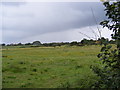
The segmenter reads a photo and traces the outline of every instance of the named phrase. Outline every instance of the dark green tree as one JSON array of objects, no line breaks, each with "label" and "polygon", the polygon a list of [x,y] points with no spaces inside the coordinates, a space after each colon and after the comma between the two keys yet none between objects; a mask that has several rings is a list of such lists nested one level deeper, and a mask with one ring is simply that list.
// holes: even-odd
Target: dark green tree
[{"label": "dark green tree", "polygon": [[100,25],[104,26],[102,27],[107,27],[108,29],[113,31],[113,34],[111,35],[114,40],[115,40],[116,44],[116,48],[112,48],[112,46],[107,43],[108,42],[104,43],[104,45],[101,49],[100,55],[99,53],[98,55],[98,59],[99,57],[103,64],[103,67],[101,68],[93,66],[92,65],[92,70],[96,73],[99,78],[99,80],[92,86],[99,88],[120,88],[120,1],[115,1],[117,2],[105,2],[103,3],[105,7],[106,15],[108,19],[101,22]]},{"label": "dark green tree", "polygon": [[82,41],[81,39],[81,44],[86,45],[90,44],[89,43],[87,39],[83,39]]},{"label": "dark green tree", "polygon": [[41,42],[39,41],[34,41],[32,44],[36,46],[40,46],[41,44]]},{"label": "dark green tree", "polygon": [[1,43],[1,46],[5,46],[4,42],[2,45]]},{"label": "dark green tree", "polygon": [[70,43],[70,46],[72,46],[76,45],[77,47],[78,43],[77,41],[74,41]]},{"label": "dark green tree", "polygon": [[100,43],[99,44],[101,45],[110,41],[106,38],[106,39],[104,37],[98,38],[97,42],[98,40]]},{"label": "dark green tree", "polygon": [[19,46],[24,45],[21,43],[16,44]]}]

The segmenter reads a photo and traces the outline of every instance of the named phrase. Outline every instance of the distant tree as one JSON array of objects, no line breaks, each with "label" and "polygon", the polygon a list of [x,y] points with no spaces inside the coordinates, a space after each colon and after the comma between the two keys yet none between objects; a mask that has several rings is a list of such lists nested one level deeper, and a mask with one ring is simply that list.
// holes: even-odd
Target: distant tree
[{"label": "distant tree", "polygon": [[36,46],[40,46],[41,44],[41,42],[39,41],[34,41],[32,44]]},{"label": "distant tree", "polygon": [[94,45],[95,43],[96,42],[92,39],[88,40],[87,39],[83,39],[82,41],[81,39],[81,44],[86,45]]},{"label": "distant tree", "polygon": [[16,44],[19,46],[20,46],[23,44],[21,43]]},{"label": "distant tree", "polygon": [[7,45],[3,43],[4,44],[0,44],[3,46]]},{"label": "distant tree", "polygon": [[25,45],[32,45],[32,43],[25,43]]},{"label": "distant tree", "polygon": [[101,45],[109,42],[108,38],[100,37],[102,38],[98,38],[97,42],[98,40],[100,45]]},{"label": "distant tree", "polygon": [[81,44],[86,45],[88,44],[88,40],[87,39],[83,39],[82,41],[81,39]]},{"label": "distant tree", "polygon": [[77,41],[74,41],[70,43],[70,46],[72,46],[76,45],[77,47],[78,43]]},{"label": "distant tree", "polygon": [[116,43],[115,40],[110,40],[109,43],[111,44],[115,44]]}]

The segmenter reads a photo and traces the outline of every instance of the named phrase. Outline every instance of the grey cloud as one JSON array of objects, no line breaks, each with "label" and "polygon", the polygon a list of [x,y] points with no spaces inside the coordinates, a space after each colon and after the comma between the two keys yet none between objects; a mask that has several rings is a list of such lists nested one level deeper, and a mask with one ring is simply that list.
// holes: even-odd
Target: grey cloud
[{"label": "grey cloud", "polygon": [[[2,28],[4,32],[3,37],[3,41],[13,41],[35,36],[40,35],[47,33],[56,32],[66,31],[67,30],[79,28],[83,28],[87,26],[92,26],[96,25],[93,17],[91,12],[91,8],[92,8],[96,17],[98,22],[99,22],[105,18],[103,9],[104,9],[102,4],[100,3],[65,3],[61,2],[63,3],[28,3],[19,7],[13,8],[15,7],[8,8],[8,6],[5,6],[4,9],[3,14],[4,12],[3,21],[3,28]],[[5,33],[9,31],[9,30],[14,33],[9,33],[12,35],[10,36],[9,36]],[[18,32],[19,31],[21,32]],[[18,39],[15,39],[16,38]]]},{"label": "grey cloud", "polygon": [[18,6],[26,4],[26,2],[1,2],[2,5],[9,6]]}]

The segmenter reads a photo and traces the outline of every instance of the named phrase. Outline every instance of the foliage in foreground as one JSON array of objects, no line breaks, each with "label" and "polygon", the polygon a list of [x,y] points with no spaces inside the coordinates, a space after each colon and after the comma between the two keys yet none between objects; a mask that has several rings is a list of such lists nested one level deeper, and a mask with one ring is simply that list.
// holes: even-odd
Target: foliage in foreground
[{"label": "foliage in foreground", "polygon": [[102,88],[120,88],[120,2],[116,2],[110,3],[111,2],[106,2],[104,3],[106,14],[107,17],[108,15],[108,20],[104,20],[104,21],[100,23],[103,27],[107,27],[109,29],[113,31],[113,34],[111,35],[114,40],[115,38],[116,44],[116,48],[114,49],[112,49],[112,46],[107,43],[108,42],[104,43],[104,45],[101,49],[101,53],[99,54],[98,55],[98,59],[99,57],[103,64],[104,65],[102,69],[101,69],[97,67],[93,66],[92,69],[97,75],[100,79],[93,85],[93,87]]}]

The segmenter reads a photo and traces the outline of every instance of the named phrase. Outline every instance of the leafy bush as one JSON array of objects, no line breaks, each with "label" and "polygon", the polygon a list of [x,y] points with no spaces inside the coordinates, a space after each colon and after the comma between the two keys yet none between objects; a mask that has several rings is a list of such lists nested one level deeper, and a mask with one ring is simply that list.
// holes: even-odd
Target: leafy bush
[{"label": "leafy bush", "polygon": [[115,2],[111,3],[109,2],[105,2],[104,5],[106,8],[105,7],[106,15],[107,17],[108,15],[108,20],[104,20],[104,21],[100,23],[103,27],[107,27],[108,29],[113,30],[113,34],[111,35],[114,40],[115,38],[116,44],[117,47],[114,49],[112,49],[112,46],[107,43],[108,42],[104,43],[104,45],[101,49],[101,51],[99,55],[98,53],[98,58],[100,58],[100,60],[101,60],[103,64],[103,68],[101,69],[97,67],[93,66],[92,67],[92,71],[93,69],[94,73],[96,73],[99,78],[99,79],[93,86],[93,87],[102,88],[120,88],[120,2]]}]

